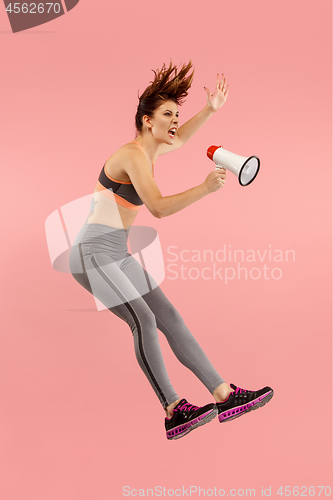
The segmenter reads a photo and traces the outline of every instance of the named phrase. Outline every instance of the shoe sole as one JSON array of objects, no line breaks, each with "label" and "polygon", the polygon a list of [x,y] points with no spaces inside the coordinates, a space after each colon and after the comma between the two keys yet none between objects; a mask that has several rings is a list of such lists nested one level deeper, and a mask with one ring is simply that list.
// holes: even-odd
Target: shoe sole
[{"label": "shoe sole", "polygon": [[233,420],[249,412],[257,409],[263,406],[271,400],[274,394],[273,390],[266,393],[252,401],[244,405],[230,409],[219,414],[219,422],[222,423]]},{"label": "shoe sole", "polygon": [[175,440],[180,438],[186,435],[190,432],[198,427],[208,423],[216,417],[218,413],[218,409],[214,408],[208,412],[190,421],[183,425],[174,428],[166,432],[167,440]]}]

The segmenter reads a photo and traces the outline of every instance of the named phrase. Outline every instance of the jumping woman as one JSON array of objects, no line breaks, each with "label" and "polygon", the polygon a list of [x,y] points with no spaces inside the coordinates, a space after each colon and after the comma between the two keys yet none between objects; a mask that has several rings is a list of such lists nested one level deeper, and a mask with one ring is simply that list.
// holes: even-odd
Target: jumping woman
[{"label": "jumping woman", "polygon": [[[193,79],[194,69],[191,61],[179,68],[171,63],[154,72],[155,77],[140,97],[135,120],[137,134],[134,140],[127,143],[114,152],[103,166],[95,189],[90,212],[75,240],[70,255],[70,269],[74,278],[116,315],[128,324],[132,331],[137,360],[166,412],[165,425],[167,440],[181,438],[197,427],[209,422],[218,414],[220,422],[226,422],[266,404],[273,397],[273,391],[269,386],[257,391],[245,390],[228,383],[219,375],[177,311],[154,280],[129,252],[127,245],[128,235],[140,206],[144,204],[155,218],[163,218],[176,213],[209,194],[222,188],[226,181],[226,169],[218,169],[210,172],[202,184],[175,195],[163,197],[154,179],[154,165],[158,156],[174,151],[184,145],[215,112],[222,107],[228,97],[228,86],[223,75],[217,74],[216,87],[212,94],[206,87],[207,105],[197,114],[180,127],[178,106],[184,102]],[[215,402],[199,407],[191,404],[177,394],[168,376],[160,348],[157,329],[165,335],[171,348],[179,361],[194,373],[213,396]]]}]

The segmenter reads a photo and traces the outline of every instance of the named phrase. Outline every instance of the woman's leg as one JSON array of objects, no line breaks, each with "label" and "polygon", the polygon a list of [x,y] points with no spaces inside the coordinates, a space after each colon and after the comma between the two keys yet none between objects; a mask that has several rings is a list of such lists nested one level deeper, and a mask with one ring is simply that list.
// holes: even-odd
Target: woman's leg
[{"label": "woman's leg", "polygon": [[164,333],[170,345],[178,359],[198,377],[212,394],[216,402],[220,422],[229,421],[258,408],[266,404],[273,396],[273,390],[267,386],[260,390],[256,391],[248,391],[235,386],[227,384],[216,371],[199,345],[184,323],[180,315],[158,286],[150,292],[143,296],[149,307],[154,312],[156,319],[158,328]]},{"label": "woman's leg", "polygon": [[[180,362],[194,373],[208,389],[216,400],[220,401],[227,398],[232,389],[224,380],[215,369],[199,344],[185,324],[181,316],[154,280],[131,255],[122,263],[121,268],[124,273],[139,292],[151,311],[152,311],[156,319],[157,326],[166,337],[171,348]],[[147,293],[148,287],[151,290]]]},{"label": "woman's leg", "polygon": [[[273,391],[269,388],[254,392],[228,386],[216,371],[199,345],[187,328],[181,317],[151,277],[132,256],[124,251],[124,238],[122,234],[104,239],[104,234],[99,234],[96,244],[89,239],[85,241],[85,250],[83,251],[80,243],[74,244],[70,258],[70,270],[75,279],[115,314],[128,323],[133,333],[137,359],[167,413],[171,417],[172,407],[176,405],[172,418],[166,419],[165,424],[168,439],[178,439],[193,429],[210,421],[218,412],[220,422],[235,418],[236,412],[249,411],[265,404],[273,396]],[[157,326],[165,334],[170,345],[179,360],[197,375],[218,402],[216,406],[212,404],[201,407],[195,407],[184,400],[180,401],[172,386],[166,371],[157,336]],[[95,237],[99,230],[103,232],[109,231],[97,224],[89,230],[91,236]],[[238,404],[240,397],[247,401],[240,409]],[[229,392],[234,392],[236,397],[226,397]],[[123,258],[114,257],[121,250]],[[80,233],[76,241],[83,241]],[[108,249],[110,245],[111,255]],[[92,252],[93,247],[96,251]]]},{"label": "woman's leg", "polygon": [[168,376],[160,348],[155,316],[128,278],[119,267],[119,263],[113,261],[111,257],[103,253],[94,253],[86,256],[79,243],[71,252],[70,267],[73,277],[116,315],[128,323],[133,334],[136,357],[141,368],[145,374],[164,408],[172,404],[180,399],[173,387]]}]

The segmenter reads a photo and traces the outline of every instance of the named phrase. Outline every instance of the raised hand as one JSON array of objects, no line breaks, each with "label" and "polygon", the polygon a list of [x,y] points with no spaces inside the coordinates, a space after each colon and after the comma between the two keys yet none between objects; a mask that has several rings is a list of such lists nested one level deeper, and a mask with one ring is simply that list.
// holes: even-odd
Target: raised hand
[{"label": "raised hand", "polygon": [[216,87],[212,95],[207,87],[204,87],[207,93],[207,106],[214,111],[216,111],[223,106],[227,98],[229,90],[229,85],[226,85],[225,78],[223,74],[221,76],[221,80],[218,72],[216,82]]}]

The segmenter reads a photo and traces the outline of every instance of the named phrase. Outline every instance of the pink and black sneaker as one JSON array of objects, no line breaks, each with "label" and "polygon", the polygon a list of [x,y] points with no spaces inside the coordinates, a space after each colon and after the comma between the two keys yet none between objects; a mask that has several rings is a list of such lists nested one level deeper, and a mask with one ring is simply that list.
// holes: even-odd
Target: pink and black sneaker
[{"label": "pink and black sneaker", "polygon": [[232,420],[239,417],[248,412],[263,406],[270,401],[274,393],[270,386],[257,391],[248,391],[235,386],[234,384],[229,384],[234,390],[234,392],[230,393],[228,399],[222,402],[216,403],[219,415],[219,421],[220,423]]},{"label": "pink and black sneaker", "polygon": [[174,407],[171,419],[165,418],[166,436],[168,440],[173,440],[181,438],[196,428],[209,422],[217,415],[218,411],[216,405],[213,403],[200,407],[192,405],[185,400],[187,399],[183,399]]}]

